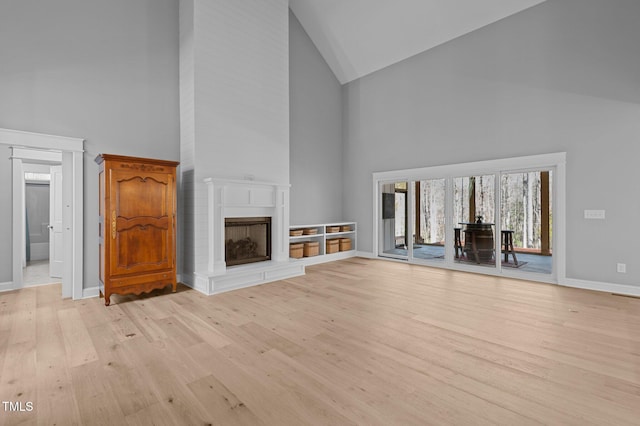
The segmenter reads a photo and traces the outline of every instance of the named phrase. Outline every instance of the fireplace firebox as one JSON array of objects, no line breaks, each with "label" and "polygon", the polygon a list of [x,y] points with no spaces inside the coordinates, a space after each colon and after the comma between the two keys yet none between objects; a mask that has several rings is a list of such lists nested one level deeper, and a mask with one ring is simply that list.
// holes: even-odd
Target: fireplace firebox
[{"label": "fireplace firebox", "polygon": [[254,217],[246,218],[225,218],[225,262],[227,266],[231,266],[250,263],[266,261],[271,259],[271,217]]}]

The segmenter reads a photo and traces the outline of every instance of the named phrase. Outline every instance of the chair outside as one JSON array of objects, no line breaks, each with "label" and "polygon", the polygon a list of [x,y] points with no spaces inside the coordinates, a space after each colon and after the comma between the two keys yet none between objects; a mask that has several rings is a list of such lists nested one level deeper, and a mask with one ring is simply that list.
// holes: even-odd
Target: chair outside
[{"label": "chair outside", "polygon": [[463,252],[463,246],[461,242],[461,228],[457,227],[455,228],[454,229],[454,240],[455,254],[455,258],[458,259],[462,256]]},{"label": "chair outside", "polygon": [[515,265],[518,265],[518,261],[514,249],[513,242],[513,238],[514,230],[502,230],[502,253],[504,253],[504,262],[507,263],[509,262],[509,254],[511,254]]}]

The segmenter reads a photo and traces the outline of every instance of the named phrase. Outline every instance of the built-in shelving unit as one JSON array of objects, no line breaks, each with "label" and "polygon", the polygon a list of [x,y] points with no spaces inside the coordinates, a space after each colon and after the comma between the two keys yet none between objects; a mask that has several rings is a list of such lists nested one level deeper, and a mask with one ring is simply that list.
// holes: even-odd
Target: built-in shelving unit
[{"label": "built-in shelving unit", "polygon": [[[303,235],[295,236],[290,235],[289,240],[290,244],[296,243],[315,242],[319,242],[319,251],[318,255],[293,259],[291,260],[302,262],[308,265],[320,263],[352,257],[356,255],[357,229],[357,222],[337,222],[335,223],[300,225],[290,226],[290,231],[303,231]],[[327,254],[326,251],[326,244],[327,240],[339,239],[346,238],[350,239],[351,243],[350,249]],[[338,228],[338,231],[330,232]]]}]

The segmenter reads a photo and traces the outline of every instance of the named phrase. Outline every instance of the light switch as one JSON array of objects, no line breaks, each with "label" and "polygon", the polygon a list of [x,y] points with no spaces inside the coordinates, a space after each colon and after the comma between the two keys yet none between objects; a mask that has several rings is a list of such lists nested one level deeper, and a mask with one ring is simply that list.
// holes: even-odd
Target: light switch
[{"label": "light switch", "polygon": [[584,210],[584,218],[587,219],[605,219],[605,210]]}]

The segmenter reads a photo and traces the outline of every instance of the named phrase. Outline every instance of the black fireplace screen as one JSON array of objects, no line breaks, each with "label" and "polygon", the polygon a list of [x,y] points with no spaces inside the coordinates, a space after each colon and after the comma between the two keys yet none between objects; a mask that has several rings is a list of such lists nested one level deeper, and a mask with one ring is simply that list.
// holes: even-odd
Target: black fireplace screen
[{"label": "black fireplace screen", "polygon": [[271,217],[253,217],[251,218],[225,218],[225,261],[228,266],[271,260]]}]

